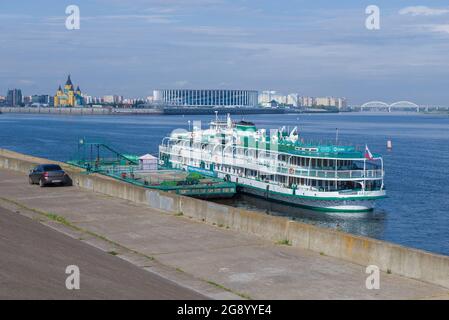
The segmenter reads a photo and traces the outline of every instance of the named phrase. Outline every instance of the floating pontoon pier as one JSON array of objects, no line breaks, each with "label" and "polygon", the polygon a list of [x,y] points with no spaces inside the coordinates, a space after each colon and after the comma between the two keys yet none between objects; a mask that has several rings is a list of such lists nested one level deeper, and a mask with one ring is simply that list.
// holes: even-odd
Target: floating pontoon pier
[{"label": "floating pontoon pier", "polygon": [[204,199],[215,198],[226,198],[234,196],[236,192],[236,184],[214,177],[205,176],[197,172],[188,172],[172,169],[157,169],[142,165],[142,157],[124,154],[111,147],[103,142],[80,139],[78,145],[78,153],[67,163],[86,169],[86,174],[97,173],[109,176],[129,183],[147,188],[162,190],[168,192]]}]

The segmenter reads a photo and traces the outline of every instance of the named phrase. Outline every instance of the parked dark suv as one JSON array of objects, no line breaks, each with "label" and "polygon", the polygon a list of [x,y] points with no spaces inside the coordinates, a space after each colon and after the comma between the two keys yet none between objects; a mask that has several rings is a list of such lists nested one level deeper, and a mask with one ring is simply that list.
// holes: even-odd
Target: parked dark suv
[{"label": "parked dark suv", "polygon": [[38,184],[42,187],[52,184],[67,185],[71,185],[71,180],[65,172],[59,165],[53,164],[43,164],[37,166],[29,172],[29,184]]}]

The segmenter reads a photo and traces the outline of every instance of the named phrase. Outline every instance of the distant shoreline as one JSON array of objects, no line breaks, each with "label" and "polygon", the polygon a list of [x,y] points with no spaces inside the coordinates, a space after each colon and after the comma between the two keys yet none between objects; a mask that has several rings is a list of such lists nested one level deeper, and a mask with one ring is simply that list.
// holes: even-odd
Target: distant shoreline
[{"label": "distant shoreline", "polygon": [[[215,115],[215,111],[221,114],[241,115],[260,114],[298,114],[305,113],[300,111],[281,109],[245,108],[158,108],[160,109],[153,108],[137,109],[139,108],[130,109],[108,108],[72,108],[32,107],[0,107],[0,113],[29,114],[40,114],[63,115],[130,115]],[[317,111],[306,113],[339,113],[332,111],[317,110]]]},{"label": "distant shoreline", "polygon": [[[362,113],[359,111],[346,111],[308,110],[276,109],[248,108],[157,108],[145,108],[140,109],[136,108],[131,109],[113,108],[77,108],[31,107],[0,107],[0,114],[31,114],[54,115],[75,115],[73,116],[96,115],[125,116],[134,115],[151,116],[172,115],[215,115],[215,112],[221,115],[228,113],[232,115],[246,115],[269,114],[286,114],[296,115],[305,114],[309,115],[316,114],[347,114]],[[414,113],[422,115],[449,115],[449,111],[443,110],[433,111]],[[385,112],[363,112],[363,114],[389,114]],[[390,114],[396,114],[400,112],[396,111]]]}]

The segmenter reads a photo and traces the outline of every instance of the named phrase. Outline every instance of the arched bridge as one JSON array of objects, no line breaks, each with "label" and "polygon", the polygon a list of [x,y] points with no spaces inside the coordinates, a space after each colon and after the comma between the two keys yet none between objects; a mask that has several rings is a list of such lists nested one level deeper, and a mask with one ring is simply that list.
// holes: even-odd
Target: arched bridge
[{"label": "arched bridge", "polygon": [[412,102],[408,101],[400,101],[389,104],[382,101],[371,101],[364,104],[360,107],[361,111],[368,110],[374,110],[372,109],[381,110],[388,110],[388,112],[392,112],[392,110],[408,110],[412,109],[417,111],[415,112],[420,112],[420,106]]}]

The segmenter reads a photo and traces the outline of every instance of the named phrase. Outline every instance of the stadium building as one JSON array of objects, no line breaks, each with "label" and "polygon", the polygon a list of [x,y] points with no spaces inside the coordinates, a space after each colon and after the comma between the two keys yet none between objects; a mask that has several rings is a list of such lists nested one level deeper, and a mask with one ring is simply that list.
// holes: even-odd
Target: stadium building
[{"label": "stadium building", "polygon": [[163,89],[161,90],[154,90],[153,94],[154,102],[170,106],[202,107],[206,107],[208,106],[212,107],[216,106],[221,107],[253,107],[258,105],[258,92],[253,90],[211,90],[207,89],[203,90],[173,89]]}]

